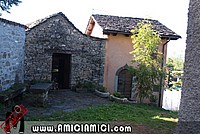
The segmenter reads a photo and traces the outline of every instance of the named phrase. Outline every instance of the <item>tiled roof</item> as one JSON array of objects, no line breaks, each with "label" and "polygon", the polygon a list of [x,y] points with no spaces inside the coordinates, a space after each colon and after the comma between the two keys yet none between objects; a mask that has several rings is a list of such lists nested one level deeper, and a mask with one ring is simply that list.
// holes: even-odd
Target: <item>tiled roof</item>
[{"label": "tiled roof", "polygon": [[8,20],[1,18],[0,17],[0,22],[1,22],[12,25],[21,27],[26,28],[26,26],[22,24]]},{"label": "tiled roof", "polygon": [[[94,14],[96,15],[92,15],[97,22],[102,28],[104,33],[118,33],[127,34],[131,34],[130,30],[131,30],[133,26],[137,26],[138,22],[145,19],[141,18],[138,18],[126,17],[112,16],[108,15],[104,15]],[[154,27],[156,31],[158,31],[161,36],[161,37],[165,38],[169,38],[173,40],[178,40],[176,39],[181,38],[181,36],[177,34],[158,21],[156,20],[148,19]]]}]

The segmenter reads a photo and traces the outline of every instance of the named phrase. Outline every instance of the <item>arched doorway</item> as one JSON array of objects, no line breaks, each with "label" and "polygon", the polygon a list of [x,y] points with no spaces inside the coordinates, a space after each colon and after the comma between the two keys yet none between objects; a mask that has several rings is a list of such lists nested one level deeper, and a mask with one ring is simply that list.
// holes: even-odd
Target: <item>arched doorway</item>
[{"label": "arched doorway", "polygon": [[128,71],[128,69],[124,69],[120,71],[118,75],[118,81],[117,88],[117,92],[119,92],[124,96],[128,98],[131,98],[132,86],[132,76]]},{"label": "arched doorway", "polygon": [[126,65],[118,69],[117,73],[116,71],[115,82],[115,92],[119,92],[126,97],[131,100],[135,100],[136,98],[135,92],[136,88],[136,76],[133,75],[129,73],[128,69],[128,65]]}]

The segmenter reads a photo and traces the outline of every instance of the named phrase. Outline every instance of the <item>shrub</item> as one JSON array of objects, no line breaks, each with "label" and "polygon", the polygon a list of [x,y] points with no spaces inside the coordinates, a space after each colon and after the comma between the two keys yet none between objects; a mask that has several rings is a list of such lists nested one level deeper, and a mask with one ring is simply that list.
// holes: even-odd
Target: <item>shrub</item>
[{"label": "shrub", "polygon": [[113,96],[120,98],[124,98],[124,96],[119,92],[115,92],[114,91]]},{"label": "shrub", "polygon": [[104,92],[107,92],[107,88],[103,86],[99,85],[97,88],[98,91],[106,93]]},{"label": "shrub", "polygon": [[154,95],[150,95],[150,102],[152,103],[156,103],[157,99],[158,98]]}]

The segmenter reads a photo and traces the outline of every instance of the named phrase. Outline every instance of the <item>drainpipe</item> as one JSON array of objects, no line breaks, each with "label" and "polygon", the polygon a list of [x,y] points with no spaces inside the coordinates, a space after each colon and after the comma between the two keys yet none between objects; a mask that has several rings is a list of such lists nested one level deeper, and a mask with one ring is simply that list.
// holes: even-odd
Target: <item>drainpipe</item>
[{"label": "drainpipe", "polygon": [[[162,91],[163,85],[162,87],[163,81],[163,76],[161,76],[160,81],[160,87],[159,94],[158,107],[162,107]],[[165,49],[165,45],[171,40],[169,39],[163,44],[162,51],[162,55],[163,53],[162,57],[162,61],[161,65],[162,71],[164,66],[164,61]]]}]

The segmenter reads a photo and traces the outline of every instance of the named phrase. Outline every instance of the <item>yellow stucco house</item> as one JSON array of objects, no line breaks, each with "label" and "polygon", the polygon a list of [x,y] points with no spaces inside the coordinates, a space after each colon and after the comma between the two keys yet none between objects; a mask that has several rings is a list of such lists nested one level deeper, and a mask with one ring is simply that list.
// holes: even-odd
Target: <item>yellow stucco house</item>
[{"label": "yellow stucco house", "polygon": [[[108,90],[108,91],[112,93],[116,91],[120,92],[128,98],[133,98],[134,96],[135,91],[134,87],[135,81],[135,77],[130,75],[127,71],[127,65],[130,66],[135,66],[135,65],[131,63],[132,55],[128,54],[132,49],[131,34],[130,30],[131,30],[133,26],[137,26],[137,23],[142,20],[144,20],[142,18],[120,17],[119,16],[101,15],[95,14],[90,17],[85,33],[85,34],[96,37],[105,38],[106,38],[106,47],[105,45],[106,51],[104,71],[104,85]],[[158,21],[149,19],[151,23],[159,33],[161,37],[162,41],[162,42],[159,46],[159,50],[164,54],[163,63],[164,66],[166,64],[167,44],[170,40],[176,40],[182,37],[180,36],[162,24]]]}]

